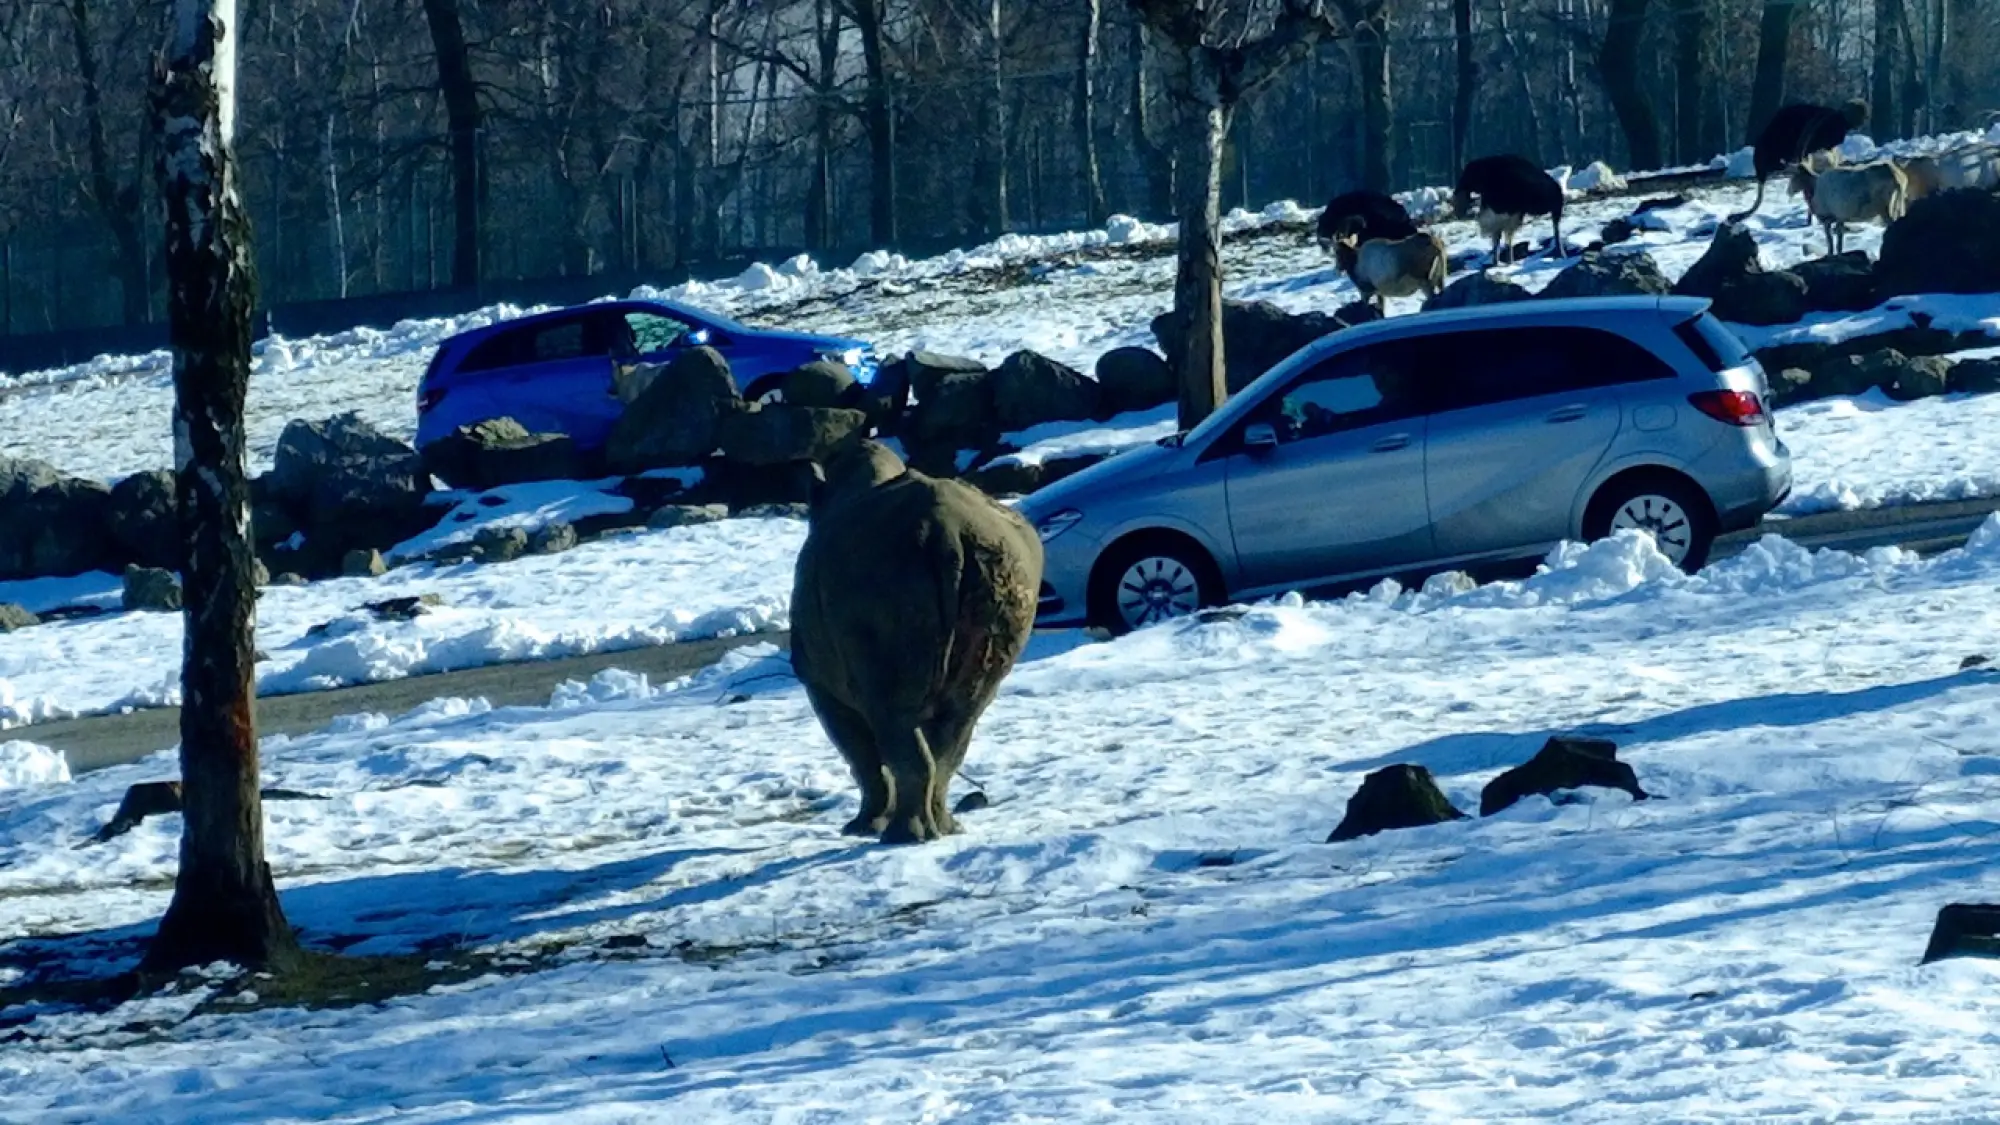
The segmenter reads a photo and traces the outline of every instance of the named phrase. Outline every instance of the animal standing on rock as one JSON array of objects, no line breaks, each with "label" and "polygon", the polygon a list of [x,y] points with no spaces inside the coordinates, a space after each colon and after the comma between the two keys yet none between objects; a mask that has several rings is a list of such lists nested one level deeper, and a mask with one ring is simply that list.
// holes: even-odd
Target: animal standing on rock
[{"label": "animal standing on rock", "polygon": [[1458,177],[1453,199],[1454,211],[1462,216],[1471,210],[1473,196],[1479,197],[1477,220],[1482,233],[1493,240],[1491,263],[1501,262],[1504,245],[1507,261],[1512,261],[1512,238],[1529,216],[1548,215],[1553,223],[1552,249],[1558,258],[1567,255],[1560,228],[1565,196],[1562,185],[1531,161],[1515,154],[1482,157],[1469,162]]},{"label": "animal standing on rock", "polygon": [[1377,309],[1386,313],[1386,298],[1408,296],[1421,291],[1427,301],[1443,289],[1448,271],[1448,260],[1444,245],[1435,235],[1421,233],[1398,239],[1376,238],[1356,244],[1356,235],[1341,235],[1341,242],[1354,254],[1355,264],[1351,272],[1357,286],[1374,304]]},{"label": "animal standing on rock", "polygon": [[1903,217],[1908,206],[1908,180],[1904,171],[1893,162],[1880,161],[1862,165],[1836,166],[1815,175],[1802,165],[1800,172],[1809,209],[1825,228],[1829,256],[1843,251],[1846,223],[1879,220],[1887,224]]},{"label": "animal standing on rock", "polygon": [[1318,220],[1316,234],[1320,247],[1334,255],[1337,268],[1352,279],[1364,298],[1372,296],[1366,284],[1356,272],[1356,246],[1377,239],[1402,239],[1418,234],[1418,228],[1403,205],[1385,193],[1365,189],[1344,193],[1329,201]]},{"label": "animal standing on rock", "polygon": [[812,502],[808,535],[798,559],[791,605],[793,667],[821,724],[846,761],[861,790],[861,812],[842,829],[849,834],[878,834],[884,843],[923,842],[958,830],[945,798],[950,782],[964,760],[974,724],[992,700],[1032,634],[1044,556],[1038,535],[1022,517],[967,485],[911,471],[888,447],[866,440],[827,460]]},{"label": "animal standing on rock", "polygon": [[1851,132],[1866,123],[1870,109],[1866,102],[1855,98],[1839,108],[1807,103],[1795,103],[1779,109],[1759,133],[1753,144],[1753,164],[1757,185],[1756,193],[1750,208],[1729,217],[1729,222],[1740,222],[1756,212],[1761,205],[1767,180],[1781,171],[1805,161],[1813,154],[1837,148]]}]

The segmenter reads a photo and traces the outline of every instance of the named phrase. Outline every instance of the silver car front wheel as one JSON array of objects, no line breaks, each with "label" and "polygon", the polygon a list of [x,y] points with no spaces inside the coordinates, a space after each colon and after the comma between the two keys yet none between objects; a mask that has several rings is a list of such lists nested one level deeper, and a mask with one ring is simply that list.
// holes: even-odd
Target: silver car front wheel
[{"label": "silver car front wheel", "polygon": [[1627,500],[1617,508],[1609,525],[1612,532],[1629,529],[1645,530],[1652,535],[1660,552],[1678,566],[1685,564],[1694,542],[1694,524],[1687,510],[1673,498],[1653,493],[1643,493]]},{"label": "silver car front wheel", "polygon": [[1115,593],[1116,612],[1127,630],[1193,614],[1202,607],[1200,582],[1192,567],[1173,556],[1149,555],[1133,561],[1120,575]]}]

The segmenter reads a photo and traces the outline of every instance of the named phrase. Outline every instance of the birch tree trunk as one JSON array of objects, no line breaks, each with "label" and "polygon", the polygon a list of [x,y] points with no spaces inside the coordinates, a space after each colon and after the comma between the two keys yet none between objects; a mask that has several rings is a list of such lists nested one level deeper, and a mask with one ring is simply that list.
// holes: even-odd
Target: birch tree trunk
[{"label": "birch tree trunk", "polygon": [[[1224,151],[1230,116],[1217,97],[1206,104],[1185,104],[1182,112],[1188,119],[1181,130],[1185,148],[1178,170],[1179,206],[1178,253],[1174,309],[1184,331],[1180,354],[1171,358],[1178,374],[1178,426],[1183,431],[1191,429],[1227,400],[1222,329],[1220,191]],[[1213,75],[1195,75],[1196,82],[1213,81]]]},{"label": "birch tree trunk", "polygon": [[257,967],[289,959],[298,951],[265,861],[253,692],[255,595],[249,537],[244,424],[254,286],[247,218],[237,195],[230,148],[234,116],[235,0],[174,0],[171,41],[157,67],[154,106],[160,142],[158,181],[165,204],[170,342],[174,356],[176,485],[184,554],[184,639],[180,727],[184,825],[174,894],[145,960],[146,969],[162,971],[219,960]]}]

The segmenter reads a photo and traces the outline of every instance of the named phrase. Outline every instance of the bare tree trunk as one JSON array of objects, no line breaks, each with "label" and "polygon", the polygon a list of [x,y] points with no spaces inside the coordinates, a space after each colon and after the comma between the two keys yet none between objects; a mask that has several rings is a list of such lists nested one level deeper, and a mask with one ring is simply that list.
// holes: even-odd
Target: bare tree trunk
[{"label": "bare tree trunk", "polygon": [[1103,223],[1108,214],[1103,185],[1096,132],[1096,82],[1099,63],[1101,24],[1101,0],[1081,0],[1084,6],[1084,30],[1080,45],[1075,106],[1075,129],[1078,148],[1080,191],[1088,223],[1093,226]]},{"label": "bare tree trunk", "polygon": [[805,206],[805,236],[808,247],[821,250],[833,245],[831,199],[835,118],[836,108],[831,102],[839,59],[841,16],[838,7],[827,0],[820,0],[817,9],[818,68],[815,72],[820,87],[814,109],[814,134],[815,160]]},{"label": "bare tree trunk", "polygon": [[1895,130],[1898,117],[1896,106],[1899,89],[1896,72],[1900,59],[1900,0],[1874,0],[1874,41],[1871,71],[1871,115],[1880,132],[1886,134]]},{"label": "bare tree trunk", "polygon": [[897,238],[895,146],[893,114],[886,53],[884,0],[854,0],[850,14],[860,34],[867,85],[864,119],[871,161],[871,237],[878,248],[889,248]]},{"label": "bare tree trunk", "polygon": [[1710,154],[1702,148],[1701,142],[1704,83],[1703,48],[1708,26],[1707,0],[1675,0],[1673,9],[1675,69],[1674,141],[1676,162],[1685,165],[1704,159]]},{"label": "bare tree trunk", "polygon": [[1386,192],[1392,187],[1392,109],[1388,43],[1389,21],[1385,0],[1339,0],[1340,9],[1351,30],[1360,96],[1362,140],[1362,181],[1365,188]]},{"label": "bare tree trunk", "polygon": [[1598,74],[1627,142],[1630,166],[1636,169],[1658,168],[1663,164],[1658,122],[1641,86],[1640,49],[1648,0],[1610,0],[1608,24],[1597,62]]},{"label": "bare tree trunk", "polygon": [[1183,128],[1184,152],[1179,164],[1179,230],[1174,312],[1184,334],[1180,355],[1168,357],[1176,369],[1179,387],[1178,424],[1181,430],[1190,430],[1220,406],[1227,396],[1222,338],[1220,184],[1230,113],[1219,104],[1183,106],[1183,111],[1190,119]]},{"label": "bare tree trunk", "polygon": [[440,90],[446,111],[453,182],[454,230],[451,277],[454,288],[475,288],[481,275],[479,133],[481,128],[481,111],[459,9],[459,0],[422,0],[437,63]]},{"label": "bare tree trunk", "polygon": [[1497,0],[1497,23],[1519,90],[1528,133],[1527,156],[1539,163],[1544,155],[1541,115],[1530,83],[1528,63],[1520,49],[1511,21],[1509,10],[1510,0]]},{"label": "bare tree trunk", "polygon": [[1468,158],[1467,148],[1478,77],[1478,69],[1474,54],[1472,8],[1472,0],[1452,0],[1456,65],[1451,137],[1453,173],[1464,166]]},{"label": "bare tree trunk", "polygon": [[89,0],[69,0],[68,11],[81,90],[89,167],[89,195],[114,242],[116,253],[110,264],[120,283],[123,323],[138,324],[150,319],[150,295],[146,265],[148,257],[143,243],[138,184],[119,186],[113,176],[104,120],[101,80],[92,40]]},{"label": "bare tree trunk", "polygon": [[170,338],[174,355],[177,494],[185,555],[185,638],[182,675],[181,748],[184,824],[175,892],[144,962],[149,970],[165,970],[220,961],[259,967],[294,956],[297,944],[279,903],[264,852],[254,700],[254,607],[243,416],[249,369],[254,281],[247,220],[235,190],[231,152],[234,112],[235,0],[174,0],[174,31],[159,70],[155,101],[161,148],[157,172],[166,213]]},{"label": "bare tree trunk", "polygon": [[1176,204],[1174,157],[1171,148],[1157,139],[1151,104],[1152,99],[1146,62],[1145,30],[1143,24],[1133,23],[1131,51],[1133,62],[1130,117],[1141,162],[1146,175],[1148,194],[1148,213],[1155,219],[1174,213]]},{"label": "bare tree trunk", "polygon": [[1984,70],[1986,64],[1976,57],[1982,28],[1977,0],[1946,0],[1946,41],[1943,48],[1944,88],[1948,109],[1945,128],[1963,128],[1972,118],[1975,76]]},{"label": "bare tree trunk", "polygon": [[1797,10],[1797,0],[1767,0],[1763,5],[1759,28],[1758,52],[1746,126],[1745,144],[1752,143],[1784,101],[1786,71],[1793,20]]}]

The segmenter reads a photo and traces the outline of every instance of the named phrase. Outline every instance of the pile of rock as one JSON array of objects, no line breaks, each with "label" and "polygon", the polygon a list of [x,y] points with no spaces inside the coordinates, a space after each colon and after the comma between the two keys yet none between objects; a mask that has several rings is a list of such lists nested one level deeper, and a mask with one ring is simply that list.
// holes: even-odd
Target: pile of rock
[{"label": "pile of rock", "polygon": [[441,512],[427,505],[431,478],[416,450],[350,413],[315,422],[293,421],[281,433],[272,471],[251,481],[252,535],[260,557],[272,571],[297,573],[311,577],[338,575],[349,552],[368,549],[385,550],[434,524]]}]

